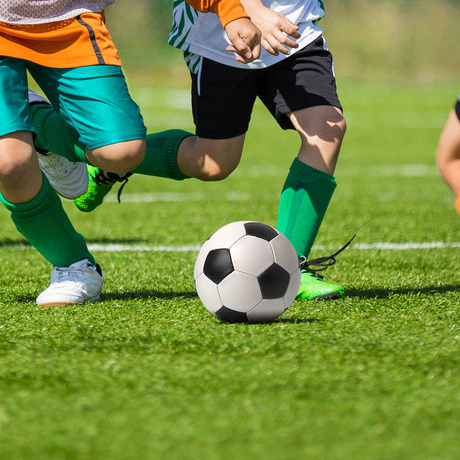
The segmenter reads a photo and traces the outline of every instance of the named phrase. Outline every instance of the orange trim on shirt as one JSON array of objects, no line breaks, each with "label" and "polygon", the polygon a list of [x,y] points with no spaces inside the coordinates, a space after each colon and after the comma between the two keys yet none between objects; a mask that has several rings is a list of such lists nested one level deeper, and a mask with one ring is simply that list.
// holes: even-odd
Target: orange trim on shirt
[{"label": "orange trim on shirt", "polygon": [[216,13],[221,21],[223,27],[235,19],[249,17],[245,11],[239,0],[186,0],[194,9],[206,13],[211,12]]},{"label": "orange trim on shirt", "polygon": [[47,67],[60,68],[70,68],[101,64],[121,66],[121,62],[118,53],[111,36],[105,25],[104,17],[103,13],[84,13],[75,18],[63,21],[32,25],[13,25],[0,22],[0,56],[5,56],[17,58],[33,62]]}]

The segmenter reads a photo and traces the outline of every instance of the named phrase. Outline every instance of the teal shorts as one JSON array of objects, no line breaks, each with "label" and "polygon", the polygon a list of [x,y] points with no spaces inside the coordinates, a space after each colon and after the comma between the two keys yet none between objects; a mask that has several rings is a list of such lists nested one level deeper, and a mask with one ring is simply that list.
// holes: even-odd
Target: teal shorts
[{"label": "teal shorts", "polygon": [[29,116],[27,70],[41,88],[51,103],[65,121],[77,130],[81,141],[88,149],[92,149],[120,142],[137,139],[145,139],[146,130],[139,108],[130,96],[121,67],[110,65],[97,65],[66,69],[49,68],[15,58],[3,57],[0,60],[0,136],[22,130],[35,132]]}]

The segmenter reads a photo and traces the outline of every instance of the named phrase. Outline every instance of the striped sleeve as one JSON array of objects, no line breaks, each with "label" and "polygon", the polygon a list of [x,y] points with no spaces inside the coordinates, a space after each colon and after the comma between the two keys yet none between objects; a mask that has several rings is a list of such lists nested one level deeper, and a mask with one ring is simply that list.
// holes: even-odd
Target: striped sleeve
[{"label": "striped sleeve", "polygon": [[223,27],[232,21],[239,18],[249,17],[244,10],[244,9],[239,0],[186,0],[192,7],[201,12],[205,13],[212,12],[217,14],[221,22]]}]

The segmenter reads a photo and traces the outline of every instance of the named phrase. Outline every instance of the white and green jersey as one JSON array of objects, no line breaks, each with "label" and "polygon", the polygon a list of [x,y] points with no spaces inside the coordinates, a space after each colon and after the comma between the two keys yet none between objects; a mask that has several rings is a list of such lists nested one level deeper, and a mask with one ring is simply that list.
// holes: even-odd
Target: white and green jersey
[{"label": "white and green jersey", "polygon": [[[184,51],[189,68],[193,72],[201,56],[205,57],[223,64],[243,68],[260,68],[272,65],[287,57],[281,53],[276,57],[263,50],[259,59],[249,64],[245,64],[237,62],[233,53],[224,50],[230,42],[217,16],[210,13],[205,14],[197,12],[183,0],[174,0],[173,7],[173,20],[172,29],[170,33],[168,43]],[[261,0],[265,6],[277,12],[282,14],[299,27],[301,37],[297,40],[299,47],[291,50],[291,55],[309,44],[322,34],[322,29],[316,24],[324,15],[324,6],[322,0]]]}]

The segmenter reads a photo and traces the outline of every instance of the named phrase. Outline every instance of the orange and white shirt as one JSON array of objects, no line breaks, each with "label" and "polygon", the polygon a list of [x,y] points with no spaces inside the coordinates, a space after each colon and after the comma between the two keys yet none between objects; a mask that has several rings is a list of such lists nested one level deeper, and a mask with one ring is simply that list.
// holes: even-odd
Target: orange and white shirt
[{"label": "orange and white shirt", "polygon": [[[59,68],[67,68],[103,64],[120,66],[121,62],[116,48],[105,24],[104,9],[116,0],[0,0],[0,56],[18,58],[48,67]],[[239,0],[186,0],[199,11],[216,13],[224,26],[235,19],[247,16]]]}]

